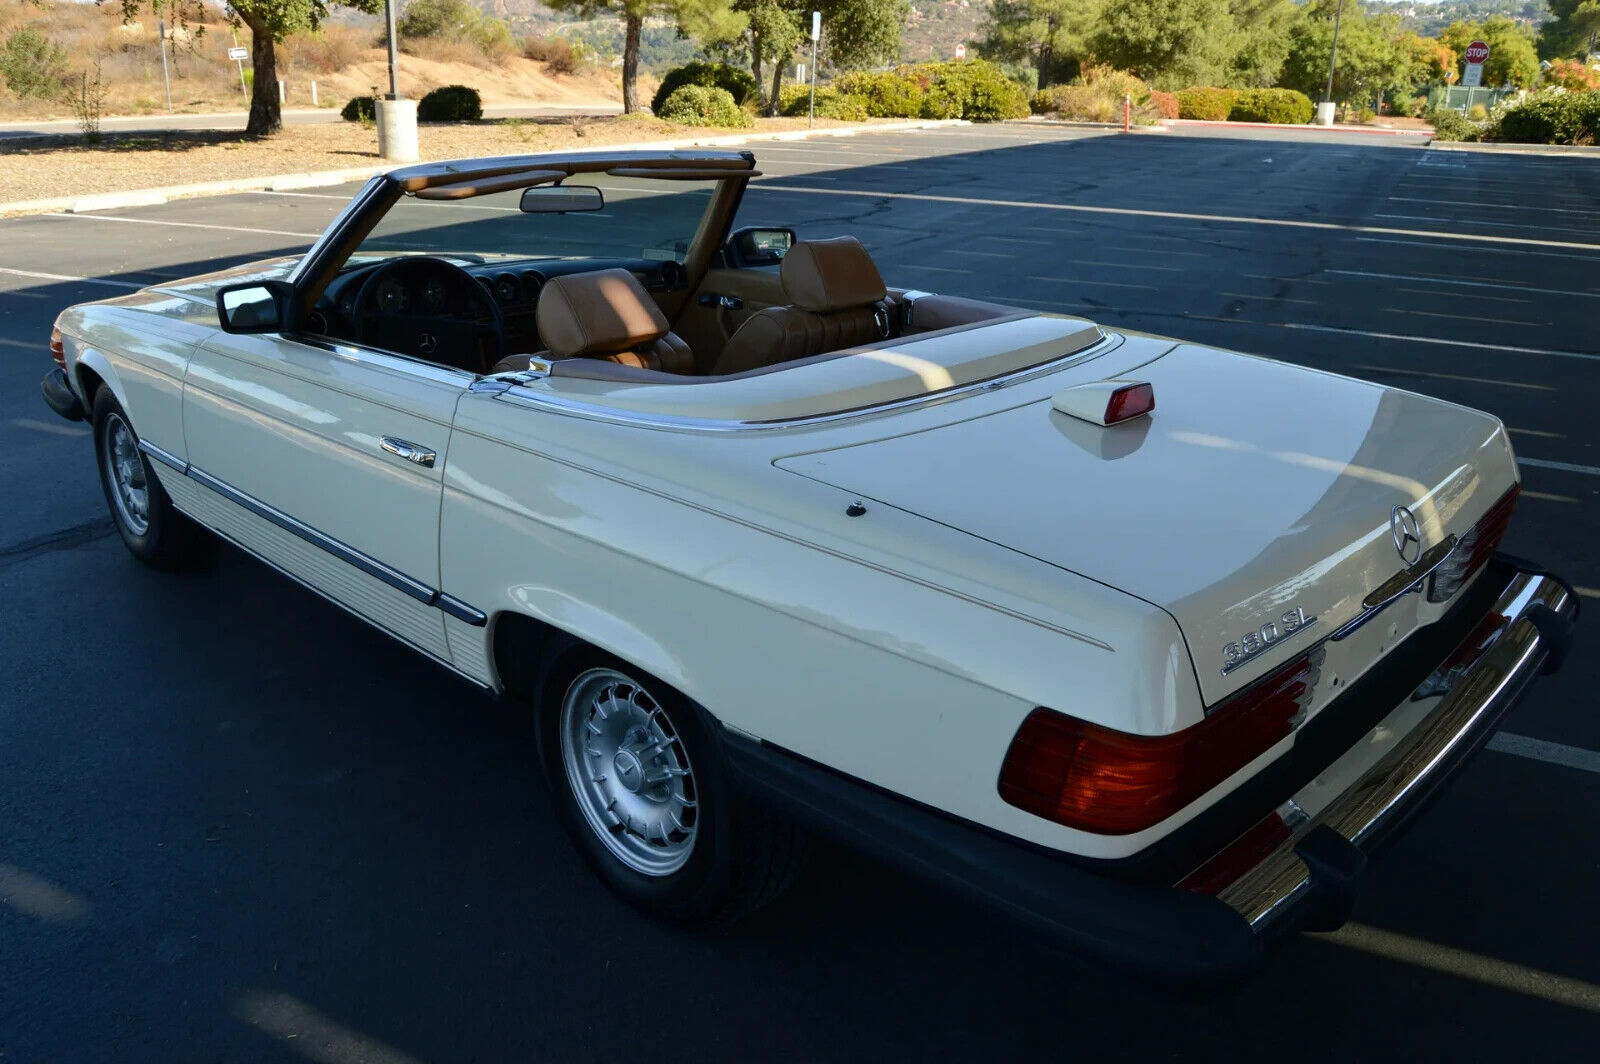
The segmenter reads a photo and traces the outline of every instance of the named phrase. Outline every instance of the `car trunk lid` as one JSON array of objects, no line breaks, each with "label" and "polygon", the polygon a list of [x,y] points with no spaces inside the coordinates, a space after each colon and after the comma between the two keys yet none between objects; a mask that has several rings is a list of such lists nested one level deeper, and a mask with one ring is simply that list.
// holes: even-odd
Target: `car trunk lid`
[{"label": "car trunk lid", "polygon": [[[782,458],[778,466],[947,525],[1136,595],[1166,610],[1177,620],[1190,647],[1203,698],[1209,705],[1278,666],[1363,611],[1362,599],[1404,566],[1391,535],[1392,508],[1405,505],[1417,515],[1424,547],[1465,532],[1516,477],[1502,426],[1492,417],[1415,394],[1237,354],[1184,345],[1130,374],[1155,386],[1155,414],[1104,428],[1054,410],[1047,381],[1020,405],[920,431]],[[1280,627],[1274,644],[1224,673],[1224,648],[1273,622]],[[1390,646],[1418,623],[1415,607],[1385,617]],[[1285,630],[1284,615],[1301,616],[1311,637]]]}]

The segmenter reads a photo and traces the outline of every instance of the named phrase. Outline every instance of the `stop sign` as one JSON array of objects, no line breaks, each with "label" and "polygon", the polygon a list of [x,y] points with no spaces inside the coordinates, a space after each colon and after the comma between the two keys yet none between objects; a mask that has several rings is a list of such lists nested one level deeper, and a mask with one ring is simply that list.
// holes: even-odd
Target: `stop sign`
[{"label": "stop sign", "polygon": [[1473,41],[1464,51],[1465,62],[1478,64],[1485,63],[1490,53],[1489,45],[1482,41]]}]

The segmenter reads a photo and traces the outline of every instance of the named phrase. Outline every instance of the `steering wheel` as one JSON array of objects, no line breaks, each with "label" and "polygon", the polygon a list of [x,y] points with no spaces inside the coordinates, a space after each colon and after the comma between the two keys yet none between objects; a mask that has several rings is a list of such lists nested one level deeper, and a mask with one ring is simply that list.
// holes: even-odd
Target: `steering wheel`
[{"label": "steering wheel", "polygon": [[503,355],[502,315],[493,297],[468,272],[443,259],[427,256],[409,256],[390,260],[371,272],[362,283],[353,305],[358,342],[475,373],[486,373]]}]

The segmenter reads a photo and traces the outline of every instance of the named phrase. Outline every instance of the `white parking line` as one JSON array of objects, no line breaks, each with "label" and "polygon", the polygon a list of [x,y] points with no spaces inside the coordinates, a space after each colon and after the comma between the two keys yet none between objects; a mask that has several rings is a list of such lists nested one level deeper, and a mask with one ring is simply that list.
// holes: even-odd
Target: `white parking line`
[{"label": "white parking line", "polygon": [[1580,586],[1573,589],[1582,597],[1593,598],[1600,599],[1600,589],[1582,587]]},{"label": "white parking line", "polygon": [[1300,323],[1242,322],[1240,323],[1343,335],[1353,335],[1379,339],[1524,354],[1536,354],[1600,362],[1600,355],[1552,349],[1545,349],[1431,337],[1391,333]]},{"label": "white parking line", "polygon": [[1525,230],[1534,229],[1548,232],[1571,233],[1583,235],[1599,235],[1593,229],[1531,224],[1523,222],[1511,223],[1495,222],[1479,218],[1469,219],[1456,219],[1434,216],[1418,216],[1397,214],[1375,213],[1374,217],[1395,220],[1412,220],[1446,224],[1453,223]]},{"label": "white parking line", "polygon": [[[1495,211],[1512,210],[1591,215],[1600,215],[1600,211],[1595,211],[1572,208],[1542,207],[1513,204],[1497,203],[1492,206]],[[1388,200],[1395,202],[1406,202],[1430,204],[1467,206],[1482,209],[1487,205],[1476,201],[1464,201],[1444,200],[1414,197],[1388,196]]]},{"label": "white parking line", "polygon": [[1354,370],[1404,376],[1412,376],[1432,379],[1453,380],[1470,383],[1491,385],[1496,387],[1515,388],[1528,390],[1555,391],[1553,386],[1511,381],[1474,376],[1363,364],[1354,364],[1350,368]]},{"label": "white parking line", "polygon": [[14,418],[11,423],[18,427],[48,434],[70,437],[79,437],[88,436],[91,432],[86,428],[73,426],[67,423],[50,423],[30,418]]},{"label": "white parking line", "polygon": [[45,213],[37,216],[42,217],[163,226],[302,238],[315,241],[322,233],[304,233],[253,228],[157,219],[132,218],[94,213],[77,214],[59,213]]},{"label": "white parking line", "polygon": [[1460,280],[1422,275],[1399,275],[1386,273],[1337,269],[1330,269],[1323,272],[1330,274],[1378,279],[1383,279],[1499,290],[1512,292],[1593,298],[1600,298],[1600,292],[1590,292],[1575,290],[1560,290],[1510,284]]},{"label": "white parking line", "polygon": [[[1473,249],[1473,255],[1492,254],[1533,256],[1594,261],[1594,256],[1600,255],[1600,245],[1596,245],[1589,254],[1576,254],[1564,252],[1539,251],[1514,248],[1496,248],[1488,247]],[[1356,242],[1414,246],[1454,255],[1459,250],[1450,246],[1426,241],[1373,237],[1358,237],[1354,238]]]},{"label": "white parking line", "polygon": [[135,283],[31,271],[26,271],[10,268],[0,267],[0,274],[35,279],[106,286],[131,290],[138,290],[147,286]]},{"label": "white parking line", "polygon": [[1549,460],[1536,459],[1518,456],[1517,460],[1519,464],[1539,468],[1544,468],[1587,475],[1600,476],[1600,467]]},{"label": "white parking line", "polygon": [[786,193],[847,196],[871,199],[893,199],[962,205],[1043,210],[1131,217],[1143,217],[1211,223],[1270,226],[1305,230],[1429,237],[1440,240],[1525,246],[1581,249],[1600,254],[1600,244],[1438,231],[1416,230],[1342,223],[1099,206],[916,193],[903,193],[867,190],[821,189],[779,185],[756,179],[749,185],[751,189]]},{"label": "white parking line", "polygon": [[1495,751],[1589,772],[1600,774],[1600,752],[1515,734],[1499,732],[1490,739],[1487,748]]}]

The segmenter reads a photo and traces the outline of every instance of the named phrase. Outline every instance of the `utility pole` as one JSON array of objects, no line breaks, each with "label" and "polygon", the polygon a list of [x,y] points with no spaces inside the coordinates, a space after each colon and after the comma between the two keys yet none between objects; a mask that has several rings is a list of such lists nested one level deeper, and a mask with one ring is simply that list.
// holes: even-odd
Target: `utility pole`
[{"label": "utility pole", "polygon": [[391,100],[401,99],[398,86],[397,71],[397,36],[395,6],[394,0],[385,0],[385,8],[387,28],[387,52],[390,88],[387,98]]},{"label": "utility pole", "polygon": [[387,48],[390,84],[388,94],[375,102],[379,154],[382,159],[397,161],[415,161],[419,159],[417,120],[417,102],[402,98],[398,84],[397,49],[396,0],[384,0],[387,31]]},{"label": "utility pole", "polygon": [[1343,0],[1339,0],[1337,8],[1333,35],[1328,78],[1323,102],[1318,106],[1316,120],[1319,125],[1329,126],[1333,125],[1334,109],[1332,93],[1337,57],[1337,46],[1342,17]]}]

